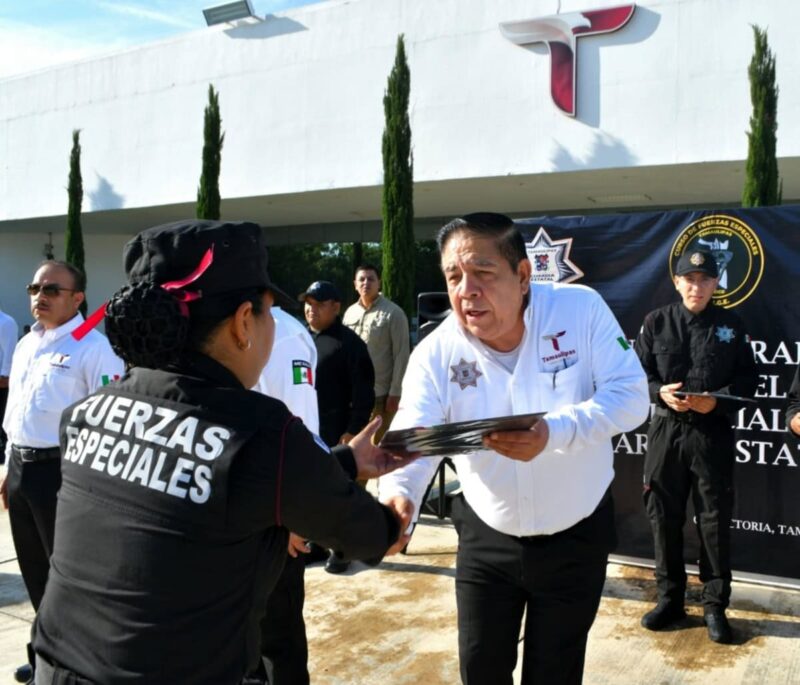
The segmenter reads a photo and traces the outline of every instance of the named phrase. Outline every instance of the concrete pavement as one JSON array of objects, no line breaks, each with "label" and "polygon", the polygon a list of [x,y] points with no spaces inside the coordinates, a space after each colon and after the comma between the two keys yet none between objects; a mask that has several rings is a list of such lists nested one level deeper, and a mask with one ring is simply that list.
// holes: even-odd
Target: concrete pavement
[{"label": "concrete pavement", "polygon": [[[449,685],[459,683],[454,588],[456,537],[451,525],[426,517],[417,528],[407,555],[392,557],[373,570],[354,563],[346,574],[333,577],[316,564],[307,570],[306,620],[310,645],[311,681],[323,685],[418,685]],[[787,685],[800,683],[800,592],[735,582],[730,617],[736,636],[736,645],[717,645],[707,640],[699,603],[699,585],[693,580],[689,593],[689,618],[676,629],[655,633],[640,628],[639,617],[651,607],[656,594],[651,570],[611,564],[598,616],[590,635],[584,683],[588,685],[715,685]],[[13,683],[12,669],[24,661],[24,649],[33,616],[17,567],[6,514],[0,512],[0,684]]]}]

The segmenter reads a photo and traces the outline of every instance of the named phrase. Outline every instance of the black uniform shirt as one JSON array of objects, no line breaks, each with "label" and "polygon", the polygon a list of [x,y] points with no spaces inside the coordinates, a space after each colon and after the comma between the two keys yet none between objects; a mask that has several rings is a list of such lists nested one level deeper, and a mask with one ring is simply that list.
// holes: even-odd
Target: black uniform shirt
[{"label": "black uniform shirt", "polygon": [[792,432],[789,426],[794,415],[800,411],[800,366],[795,370],[795,374],[788,393],[788,403],[786,411],[786,425],[788,430]]},{"label": "black uniform shirt", "polygon": [[[656,310],[648,314],[635,344],[635,348],[647,375],[651,401],[663,408],[667,407],[658,393],[664,384],[682,382],[681,390],[697,392],[712,392],[751,397],[758,385],[754,357],[744,325],[739,317],[731,311],[711,304],[698,314],[693,314],[681,303],[675,303]],[[719,401],[710,415],[725,416],[736,410],[737,402]]]},{"label": "black uniform shirt", "polygon": [[[359,559],[380,556],[397,537],[399,527],[391,513],[350,480],[337,459],[277,400],[248,390],[224,367],[208,357],[195,355],[178,370],[138,369],[65,411],[61,427],[63,485],[59,494],[54,548],[47,588],[35,625],[34,648],[45,658],[96,683],[195,683],[234,684],[256,664],[259,653],[258,623],[285,559],[289,529]],[[349,447],[335,451],[354,473],[354,464]]]},{"label": "black uniform shirt", "polygon": [[327,445],[336,445],[344,433],[356,434],[362,430],[369,420],[375,402],[374,385],[374,370],[367,346],[359,336],[343,325],[338,317],[330,327],[318,333],[310,330],[318,352],[316,383],[320,423],[320,435]]}]

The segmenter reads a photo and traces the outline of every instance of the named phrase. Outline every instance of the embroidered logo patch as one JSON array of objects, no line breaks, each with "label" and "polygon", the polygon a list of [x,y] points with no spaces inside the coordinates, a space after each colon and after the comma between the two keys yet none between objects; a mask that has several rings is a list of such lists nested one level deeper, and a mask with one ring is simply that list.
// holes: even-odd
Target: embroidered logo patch
[{"label": "embroidered logo patch", "polygon": [[461,358],[459,364],[450,366],[453,374],[450,381],[458,384],[462,390],[469,386],[477,387],[477,378],[483,375],[477,368],[477,362],[468,362]]},{"label": "embroidered logo patch", "polygon": [[616,339],[619,344],[622,348],[622,349],[626,351],[630,349],[630,345],[627,340],[621,336]]},{"label": "embroidered logo patch", "polygon": [[50,365],[54,367],[59,368],[67,369],[71,368],[70,364],[68,363],[70,359],[70,355],[58,353],[53,355],[50,360]]},{"label": "embroidered logo patch", "polygon": [[564,335],[565,335],[566,331],[562,331],[552,334],[543,335],[541,339],[547,340],[551,342],[555,351],[560,351],[558,339]]},{"label": "embroidered logo patch", "polygon": [[102,375],[101,380],[103,386],[105,386],[120,379],[120,374],[115,374],[112,376],[106,375]]},{"label": "embroidered logo patch", "polygon": [[734,340],[735,336],[735,330],[727,326],[720,326],[716,328],[715,334],[720,342],[729,343]]},{"label": "embroidered logo patch", "polygon": [[313,385],[312,369],[309,363],[303,360],[292,360],[293,384],[295,385],[306,384]]},{"label": "embroidered logo patch", "polygon": [[[546,334],[541,336],[542,340],[550,342],[553,349],[553,354],[545,354],[540,358],[544,364],[550,366],[553,364],[563,365],[563,368],[567,368],[577,362],[577,349],[562,349],[562,343],[559,339],[567,334],[566,329],[555,333]],[[546,352],[546,349],[541,351]]]}]

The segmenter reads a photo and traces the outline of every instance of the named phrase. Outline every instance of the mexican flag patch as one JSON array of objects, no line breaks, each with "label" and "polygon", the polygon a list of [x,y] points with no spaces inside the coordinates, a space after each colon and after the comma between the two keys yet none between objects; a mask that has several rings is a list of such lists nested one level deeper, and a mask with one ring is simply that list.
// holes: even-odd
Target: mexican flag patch
[{"label": "mexican flag patch", "polygon": [[312,369],[309,363],[303,360],[293,360],[292,364],[293,380],[293,385],[306,384],[313,385]]}]

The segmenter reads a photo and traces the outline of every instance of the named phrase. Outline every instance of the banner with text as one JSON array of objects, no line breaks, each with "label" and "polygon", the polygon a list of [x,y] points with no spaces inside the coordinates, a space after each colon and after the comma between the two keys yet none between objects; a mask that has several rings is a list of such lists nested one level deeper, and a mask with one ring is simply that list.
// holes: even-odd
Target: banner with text
[{"label": "banner with text", "polygon": [[[732,526],[732,563],[735,571],[781,577],[800,584],[800,442],[785,429],[784,418],[787,391],[800,356],[800,306],[796,300],[800,285],[800,205],[750,209],[682,211],[563,217],[530,218],[517,221],[526,236],[535,281],[577,282],[593,287],[603,295],[631,341],[636,337],[647,312],[679,299],[671,278],[677,260],[687,248],[705,248],[714,254],[722,276],[713,298],[714,305],[733,309],[747,324],[760,374],[757,404],[741,409],[736,416],[735,485],[736,498]],[[637,430],[614,438],[616,478],[613,486],[620,542],[616,551],[619,555],[653,559],[653,543],[642,501],[642,476],[647,427],[646,423]],[[699,546],[690,517],[686,527],[686,563],[698,563]]]}]

